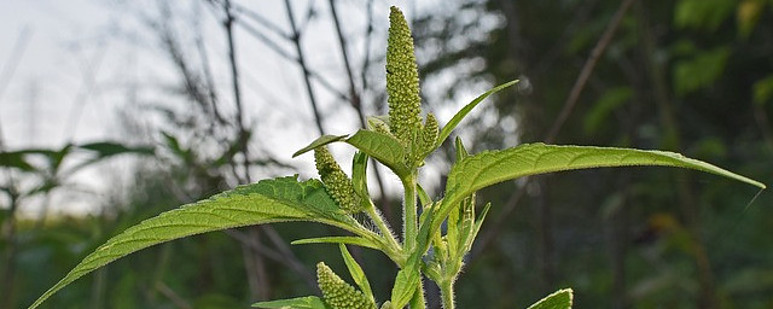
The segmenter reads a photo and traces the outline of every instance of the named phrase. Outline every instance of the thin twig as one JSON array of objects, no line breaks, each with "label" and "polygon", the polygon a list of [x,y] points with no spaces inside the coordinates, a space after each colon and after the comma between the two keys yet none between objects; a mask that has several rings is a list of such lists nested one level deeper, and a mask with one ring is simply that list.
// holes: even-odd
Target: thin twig
[{"label": "thin twig", "polygon": [[583,90],[599,59],[611,41],[623,18],[628,10],[636,0],[625,0],[620,5],[610,21],[600,39],[595,46],[582,68],[580,74],[574,84],[567,99],[564,104],[563,108],[554,122],[545,140],[546,143],[552,143],[555,139],[566,121],[571,114]]},{"label": "thin twig", "polygon": [[162,282],[158,282],[155,287],[158,291],[172,301],[172,303],[179,308],[184,309],[192,309],[193,307],[184,299],[180,296],[173,290],[169,286]]},{"label": "thin twig", "polygon": [[296,48],[298,63],[301,67],[307,92],[314,116],[319,135],[324,135],[325,133],[322,123],[322,119],[319,112],[315,96],[313,90],[310,78],[309,70],[304,57],[300,40],[301,36],[296,25],[290,0],[285,0],[286,9],[292,32],[292,40]]},{"label": "thin twig", "polygon": [[234,12],[239,13],[250,18],[262,26],[272,31],[276,34],[288,40],[292,40],[291,36],[278,26],[270,21],[259,14],[235,2],[232,6],[234,8]]},{"label": "thin twig", "polygon": [[223,9],[226,16],[224,23],[227,36],[229,61],[232,77],[233,95],[236,107],[236,117],[237,127],[239,131],[237,136],[240,144],[240,151],[243,155],[244,167],[244,175],[240,182],[245,183],[251,182],[251,178],[249,172],[249,153],[247,145],[247,131],[244,122],[244,114],[239,81],[238,69],[233,31],[234,17],[231,11],[230,0],[225,0],[223,4]]},{"label": "thin twig", "polygon": [[[263,43],[281,57],[287,60],[300,65],[300,61],[298,57],[294,56],[289,52],[284,50],[279,44],[264,34],[258,29],[238,18],[237,17],[234,21],[237,25],[241,27],[249,34]],[[342,92],[328,80],[315,71],[307,67],[309,76],[316,81],[324,88],[333,94],[338,98],[345,101],[349,100],[348,96]]]}]

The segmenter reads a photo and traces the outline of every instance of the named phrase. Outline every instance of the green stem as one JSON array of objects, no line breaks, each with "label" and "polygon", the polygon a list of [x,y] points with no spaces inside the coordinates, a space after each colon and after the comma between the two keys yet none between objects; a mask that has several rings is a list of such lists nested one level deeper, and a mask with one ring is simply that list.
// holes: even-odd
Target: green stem
[{"label": "green stem", "polygon": [[379,213],[372,201],[369,201],[369,206],[365,210],[366,213],[375,224],[379,230],[382,235],[386,240],[391,249],[395,252],[400,252],[401,247],[395,238],[394,234],[391,228],[387,226],[380,212]]},{"label": "green stem", "polygon": [[410,302],[410,308],[413,309],[425,309],[426,307],[426,301],[424,295],[423,285],[421,280],[420,280],[418,286],[417,284],[417,289]]},{"label": "green stem", "polygon": [[409,173],[409,176],[403,179],[403,183],[405,194],[403,212],[404,221],[403,234],[403,239],[407,252],[411,252],[415,249],[416,243],[416,238],[418,235],[417,208],[416,199],[416,178],[417,180],[416,171]]},{"label": "green stem", "polygon": [[442,281],[439,285],[441,294],[442,306],[443,309],[454,309],[455,305],[454,300],[454,293],[453,289],[454,281],[453,279],[449,279]]}]

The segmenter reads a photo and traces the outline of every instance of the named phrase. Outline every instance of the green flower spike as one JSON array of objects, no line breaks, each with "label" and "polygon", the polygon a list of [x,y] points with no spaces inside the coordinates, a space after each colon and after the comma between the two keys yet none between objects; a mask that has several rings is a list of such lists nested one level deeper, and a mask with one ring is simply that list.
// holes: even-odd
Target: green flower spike
[{"label": "green flower spike", "polygon": [[355,288],[344,281],[333,272],[324,262],[317,263],[318,286],[322,292],[324,302],[333,309],[376,309],[376,304],[374,303],[360,291],[356,290]]},{"label": "green flower spike", "polygon": [[390,24],[386,59],[388,106],[389,104],[389,117],[391,125],[391,132],[406,146],[412,142],[414,135],[421,129],[419,84],[418,72],[410,30],[403,14],[398,8],[393,6],[390,13]]},{"label": "green flower spike", "polygon": [[316,167],[323,183],[328,192],[338,204],[341,209],[348,213],[356,213],[362,211],[362,204],[357,194],[355,193],[352,181],[342,170],[325,145],[314,149]]},{"label": "green flower spike", "polygon": [[437,120],[433,114],[429,113],[426,118],[424,126],[421,132],[421,138],[418,142],[420,151],[423,157],[429,153],[435,149],[435,145],[439,134],[439,128]]}]

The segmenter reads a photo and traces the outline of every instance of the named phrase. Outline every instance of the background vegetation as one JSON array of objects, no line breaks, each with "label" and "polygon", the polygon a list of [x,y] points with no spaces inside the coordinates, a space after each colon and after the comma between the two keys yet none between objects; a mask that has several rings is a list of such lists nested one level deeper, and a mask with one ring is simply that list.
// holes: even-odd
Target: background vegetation
[{"label": "background vegetation", "polygon": [[[471,152],[535,141],[672,150],[713,163],[769,184],[773,182],[773,129],[768,118],[773,111],[773,0],[682,0],[665,3],[630,0],[553,1],[459,0],[425,4],[411,14],[427,107],[442,117],[480,89],[520,77],[519,89],[504,92],[464,123],[463,137]],[[383,71],[386,13],[389,4],[382,1],[318,1],[311,5],[279,0],[289,16],[262,16],[260,4],[201,0],[202,9],[218,19],[223,59],[208,54],[184,9],[162,1],[152,3],[152,14],[140,14],[141,25],[156,35],[151,44],[175,70],[175,85],[163,85],[166,97],[125,112],[125,139],[118,141],[76,144],[58,149],[1,149],[0,308],[19,308],[28,305],[90,251],[121,230],[159,212],[265,176],[305,173],[298,164],[265,148],[266,133],[255,129],[268,117],[246,108],[244,76],[265,80],[259,69],[238,65],[243,58],[261,56],[236,52],[238,44],[260,43],[287,60],[287,70],[298,70],[301,88],[280,99],[262,98],[294,116],[283,116],[316,128],[304,142],[347,121],[352,128],[362,124],[362,114],[385,110]],[[742,184],[689,171],[634,168],[563,173],[503,184],[478,194],[494,204],[458,286],[460,308],[520,308],[561,287],[573,287],[578,308],[770,308],[773,304],[773,220],[770,193],[764,193],[747,208],[756,191]],[[313,265],[323,259],[335,269],[343,269],[335,245],[286,246],[287,241],[320,234],[325,227],[309,224],[301,228],[278,225],[199,236],[158,246],[125,258],[63,290],[44,306],[56,308],[243,308],[255,301],[315,293]],[[116,159],[129,163],[130,182],[96,198],[104,205],[101,212],[86,216],[43,211],[38,216],[20,214],[34,202],[53,209],[52,194],[75,189],[69,180],[83,168],[96,168]],[[352,250],[370,276],[377,298],[386,299],[396,270],[386,258],[365,250]],[[324,48],[336,54],[338,67],[314,65],[304,44],[319,31],[309,23],[324,23],[336,33]],[[394,222],[399,213],[399,197],[389,194],[391,175],[378,169],[379,205]],[[440,180],[454,154],[433,156],[424,176]],[[215,81],[211,69],[219,66],[230,74],[227,82]],[[427,287],[432,308],[440,306],[434,287]],[[314,119],[300,120],[292,113],[310,109]],[[360,22],[350,22],[337,11],[344,9]]]}]

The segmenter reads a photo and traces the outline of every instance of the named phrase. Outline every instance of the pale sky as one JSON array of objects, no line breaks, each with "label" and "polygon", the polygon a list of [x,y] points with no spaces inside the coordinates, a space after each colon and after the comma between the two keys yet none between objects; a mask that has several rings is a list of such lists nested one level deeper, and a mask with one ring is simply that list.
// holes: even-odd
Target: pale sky
[{"label": "pale sky", "polygon": [[[124,138],[117,126],[117,111],[139,101],[151,101],[159,97],[159,86],[175,82],[175,76],[168,60],[138,16],[155,16],[159,1],[122,1],[73,0],[69,1],[41,0],[19,1],[0,0],[0,126],[4,143],[9,150],[30,147],[57,148],[69,142],[81,143],[103,140],[120,140]],[[305,171],[301,176],[314,177],[313,158],[306,156],[290,161],[290,155],[317,136],[299,68],[237,27],[236,38],[245,108],[251,125],[264,136],[259,139],[274,156],[295,164]],[[308,5],[313,5],[320,16],[306,27],[311,34],[304,37],[304,50],[311,66],[345,91],[346,81],[327,1],[297,1],[293,2],[297,19],[301,19]],[[231,87],[224,36],[210,7],[201,0],[169,2],[179,6],[173,13],[182,19],[195,16],[201,28],[213,66],[217,86],[226,94]],[[353,133],[358,126],[355,112],[350,108],[343,108],[330,93],[317,85],[315,91],[320,103],[328,135]],[[358,0],[339,0],[338,6],[354,63],[360,63],[363,52],[362,35],[365,21]],[[389,5],[399,5],[410,19],[415,10],[431,10],[444,2],[439,0],[421,1],[376,1],[373,7],[376,24],[373,48],[384,48]],[[283,0],[261,1],[258,13],[290,32]],[[97,192],[103,192],[110,183],[97,170],[79,176],[77,181]],[[65,209],[80,211],[93,209],[94,199],[67,199]],[[456,107],[438,112],[441,123],[450,118]],[[337,146],[341,158],[349,157],[352,151]],[[255,8],[255,1],[235,1]],[[284,49],[294,54],[294,46],[285,43]],[[135,100],[128,98],[129,89],[133,89]],[[122,168],[111,167],[119,174]],[[455,105],[467,103],[467,98]],[[223,106],[227,112],[233,107]]]}]

